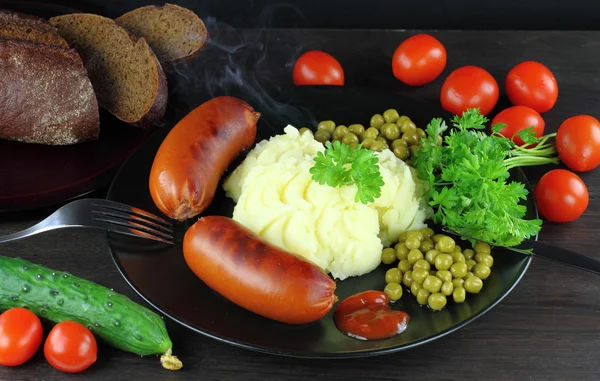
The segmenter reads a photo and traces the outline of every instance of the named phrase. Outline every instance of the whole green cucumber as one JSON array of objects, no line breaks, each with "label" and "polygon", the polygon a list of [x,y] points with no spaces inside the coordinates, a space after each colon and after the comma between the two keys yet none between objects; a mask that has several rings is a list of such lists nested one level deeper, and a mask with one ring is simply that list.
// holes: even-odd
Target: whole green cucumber
[{"label": "whole green cucumber", "polygon": [[[172,344],[162,318],[150,310],[136,303],[127,297],[107,288],[64,272],[55,271],[19,258],[0,257],[0,310],[6,310],[15,307],[24,307],[41,317],[56,323],[68,320],[77,322],[86,326],[99,338],[116,348],[142,356],[156,354],[165,355],[161,360],[166,368],[165,362],[180,361],[171,355]],[[170,364],[173,369],[178,368],[176,364]]]}]

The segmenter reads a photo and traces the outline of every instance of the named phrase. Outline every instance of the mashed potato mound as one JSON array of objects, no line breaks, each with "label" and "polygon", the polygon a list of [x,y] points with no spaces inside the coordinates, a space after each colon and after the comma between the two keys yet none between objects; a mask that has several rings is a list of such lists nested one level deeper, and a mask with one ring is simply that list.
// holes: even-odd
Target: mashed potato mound
[{"label": "mashed potato mound", "polygon": [[238,203],[234,209],[233,218],[272,244],[299,255],[313,262],[339,280],[364,274],[373,270],[381,263],[381,249],[396,241],[403,231],[425,227],[424,220],[430,216],[430,209],[421,201],[422,189],[415,180],[412,169],[397,158],[388,150],[378,153],[380,172],[385,183],[379,198],[367,205],[353,201],[357,186],[332,187],[314,182],[308,170],[313,166],[316,153],[325,149],[324,145],[314,139],[313,135],[307,132],[301,135],[296,127],[288,126],[284,129],[285,134],[261,141],[224,182],[226,194]]}]

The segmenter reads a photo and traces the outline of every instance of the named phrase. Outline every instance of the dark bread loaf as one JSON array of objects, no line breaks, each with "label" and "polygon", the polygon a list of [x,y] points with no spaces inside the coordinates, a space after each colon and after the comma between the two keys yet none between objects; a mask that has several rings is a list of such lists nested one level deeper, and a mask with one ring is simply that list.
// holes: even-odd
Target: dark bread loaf
[{"label": "dark bread loaf", "polygon": [[43,19],[35,16],[4,10],[0,10],[0,38],[12,40],[28,41],[53,46],[69,48],[67,42],[61,37],[56,29]]},{"label": "dark bread loaf", "polygon": [[22,41],[0,39],[0,138],[10,140],[51,145],[67,145],[97,139],[99,134],[99,120],[98,107],[91,83],[81,60],[75,50]]},{"label": "dark bread loaf", "polygon": [[204,46],[208,38],[208,33],[205,25],[201,19],[192,11],[179,6],[168,3],[162,6],[150,5],[135,9],[117,18],[116,22],[138,37],[143,37],[147,42],[162,63],[190,56]]},{"label": "dark bread loaf", "polygon": [[167,85],[165,76],[161,66],[153,52],[143,38],[137,38],[119,25],[112,19],[92,14],[77,13],[53,17],[49,21],[78,53],[81,57],[90,77],[99,105],[126,123],[142,126],[147,126],[161,119],[165,113],[167,101]]}]

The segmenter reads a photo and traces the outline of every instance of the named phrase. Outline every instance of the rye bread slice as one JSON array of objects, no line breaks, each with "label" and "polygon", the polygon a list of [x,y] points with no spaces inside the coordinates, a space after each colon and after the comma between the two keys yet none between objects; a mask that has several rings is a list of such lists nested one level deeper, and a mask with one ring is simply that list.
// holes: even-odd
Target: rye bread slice
[{"label": "rye bread slice", "polygon": [[51,46],[55,46],[69,48],[68,44],[60,35],[57,30],[44,19],[34,16],[6,10],[0,10],[0,38],[12,40],[27,41]]},{"label": "rye bread slice", "polygon": [[51,145],[68,145],[98,139],[100,129],[98,107],[92,86],[82,62],[76,50],[22,41],[0,39],[0,139]]},{"label": "rye bread slice", "polygon": [[143,37],[148,43],[158,58],[163,63],[190,56],[203,47],[208,39],[208,32],[204,23],[195,13],[188,9],[168,3],[162,6],[151,5],[135,9],[117,18],[116,22],[138,37]]},{"label": "rye bread slice", "polygon": [[136,37],[120,26],[113,20],[99,15],[78,13],[53,17],[48,21],[56,27],[61,35],[80,55],[89,74],[99,105],[124,122],[135,125],[145,127],[161,119],[165,113],[168,93],[166,79],[161,65],[144,39]]}]

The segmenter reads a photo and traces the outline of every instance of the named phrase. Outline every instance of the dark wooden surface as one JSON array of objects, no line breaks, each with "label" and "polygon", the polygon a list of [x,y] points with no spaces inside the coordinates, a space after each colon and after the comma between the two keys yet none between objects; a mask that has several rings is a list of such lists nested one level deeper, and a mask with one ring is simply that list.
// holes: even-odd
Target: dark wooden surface
[{"label": "dark wooden surface", "polygon": [[[42,379],[47,380],[82,379],[90,380],[123,379],[208,380],[290,380],[313,379],[333,380],[442,379],[465,379],[600,380],[600,367],[597,360],[600,349],[600,280],[597,276],[535,258],[531,267],[516,289],[496,308],[466,327],[443,338],[409,351],[374,358],[328,361],[282,358],[242,350],[209,339],[168,322],[176,353],[185,362],[185,369],[175,373],[162,371],[155,357],[142,358],[101,345],[98,362],[82,374],[67,376],[55,370],[46,363],[41,352],[26,365],[12,369],[0,367],[0,380]],[[501,100],[497,110],[507,104],[503,90],[504,76],[512,66],[525,59],[539,60],[549,66],[557,77],[560,95],[556,107],[544,115],[548,131],[553,131],[568,116],[585,113],[600,117],[600,32],[432,32],[445,43],[450,61],[442,77],[458,66],[469,64],[479,65],[490,71],[501,85]],[[246,44],[246,50],[239,50],[229,69],[245,70],[272,83],[289,83],[293,60],[302,49],[323,48],[337,56],[345,67],[349,84],[366,84],[396,89],[401,93],[436,104],[443,78],[417,90],[403,86],[390,75],[390,58],[395,47],[410,32],[376,31],[351,31],[281,30],[266,32],[248,30],[229,34],[227,45],[219,32],[213,35],[230,48]],[[102,233],[79,230],[64,230],[52,232],[0,246],[0,254],[21,257],[98,282],[142,302],[115,270]],[[582,175],[590,193],[590,204],[584,215],[574,223],[560,225],[545,223],[540,239],[544,242],[566,247],[600,259],[596,244],[600,233],[599,169]],[[225,63],[212,56],[223,52],[213,45],[201,59],[206,61],[206,71],[175,85],[213,87],[231,78],[211,74],[211,70],[225,69]],[[32,225],[51,212],[51,208],[40,211],[0,215],[0,234],[11,233]],[[528,171],[534,183],[546,168]]]}]

